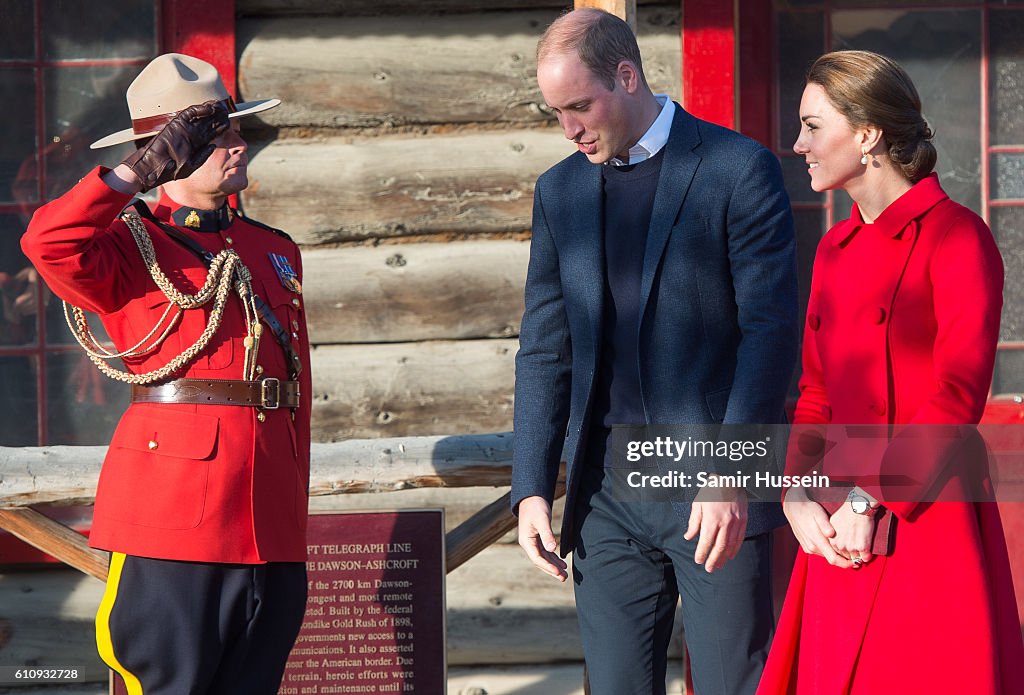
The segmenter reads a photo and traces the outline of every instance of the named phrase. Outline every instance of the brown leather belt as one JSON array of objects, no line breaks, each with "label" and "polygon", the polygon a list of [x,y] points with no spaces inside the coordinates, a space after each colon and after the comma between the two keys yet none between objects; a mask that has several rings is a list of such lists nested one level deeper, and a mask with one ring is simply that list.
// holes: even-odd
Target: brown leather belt
[{"label": "brown leather belt", "polygon": [[270,376],[256,381],[182,378],[156,386],[132,385],[131,401],[135,403],[174,403],[245,406],[271,410],[281,407],[296,408],[300,404],[299,381],[284,381]]}]

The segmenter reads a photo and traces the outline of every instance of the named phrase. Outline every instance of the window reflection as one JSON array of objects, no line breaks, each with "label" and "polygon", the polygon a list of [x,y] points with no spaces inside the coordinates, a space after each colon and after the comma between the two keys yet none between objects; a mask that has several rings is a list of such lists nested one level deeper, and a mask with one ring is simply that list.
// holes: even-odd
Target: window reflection
[{"label": "window reflection", "polygon": [[[99,445],[108,443],[120,417],[129,404],[129,387],[124,383],[116,382],[101,374],[82,352],[47,355],[47,420],[49,444],[84,445]],[[123,370],[123,365],[118,362],[112,365]]]},{"label": "window reflection", "polygon": [[920,11],[888,10],[851,10],[833,12],[833,49],[864,49],[884,54],[899,62],[908,72],[920,94],[925,116],[936,135],[935,144],[938,154],[937,170],[944,188],[951,198],[981,214],[981,163],[980,154],[981,116],[980,112],[981,16],[977,10],[924,10]]},{"label": "window reflection", "polygon": [[84,2],[80,0],[43,0],[43,47],[45,60],[114,59],[139,59],[151,57],[156,53],[155,34],[155,3],[151,0],[103,0],[99,2]]},{"label": "window reflection", "polygon": [[0,60],[30,60],[34,58],[33,0],[0,0],[0,34]]}]

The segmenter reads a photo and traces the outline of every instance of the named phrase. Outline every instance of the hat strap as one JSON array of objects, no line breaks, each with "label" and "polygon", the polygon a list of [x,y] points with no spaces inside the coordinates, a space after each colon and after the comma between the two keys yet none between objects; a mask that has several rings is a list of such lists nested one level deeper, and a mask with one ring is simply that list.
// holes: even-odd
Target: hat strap
[{"label": "hat strap", "polygon": [[[137,135],[144,135],[160,129],[167,125],[179,112],[173,112],[131,120],[133,132]],[[229,114],[237,111],[234,100],[230,96],[217,104],[224,107]]]}]

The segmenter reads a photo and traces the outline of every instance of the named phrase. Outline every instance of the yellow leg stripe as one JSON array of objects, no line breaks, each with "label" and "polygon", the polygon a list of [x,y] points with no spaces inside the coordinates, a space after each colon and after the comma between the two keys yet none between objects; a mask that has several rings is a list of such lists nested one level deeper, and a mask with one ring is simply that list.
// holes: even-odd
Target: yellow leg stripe
[{"label": "yellow leg stripe", "polygon": [[117,596],[120,579],[125,560],[125,554],[114,552],[111,557],[106,587],[96,618],[96,641],[100,657],[112,669],[121,675],[127,688],[128,695],[144,695],[141,684],[137,677],[120,664],[115,655],[110,630],[110,616]]}]

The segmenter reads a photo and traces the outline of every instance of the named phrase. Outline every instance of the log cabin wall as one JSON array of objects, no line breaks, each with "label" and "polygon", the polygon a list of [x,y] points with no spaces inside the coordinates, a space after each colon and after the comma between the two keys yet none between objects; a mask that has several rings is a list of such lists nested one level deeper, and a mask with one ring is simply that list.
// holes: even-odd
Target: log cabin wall
[{"label": "log cabin wall", "polygon": [[[314,350],[314,439],[493,432],[511,430],[515,356],[527,263],[533,188],[537,175],[573,151],[545,106],[535,80],[535,45],[545,27],[572,3],[543,0],[237,0],[239,99],[281,97],[283,105],[245,123],[250,147],[250,188],[242,201],[248,215],[285,230],[303,247],[304,297]],[[677,99],[681,92],[680,3],[640,2],[637,32],[651,88]]]}]

